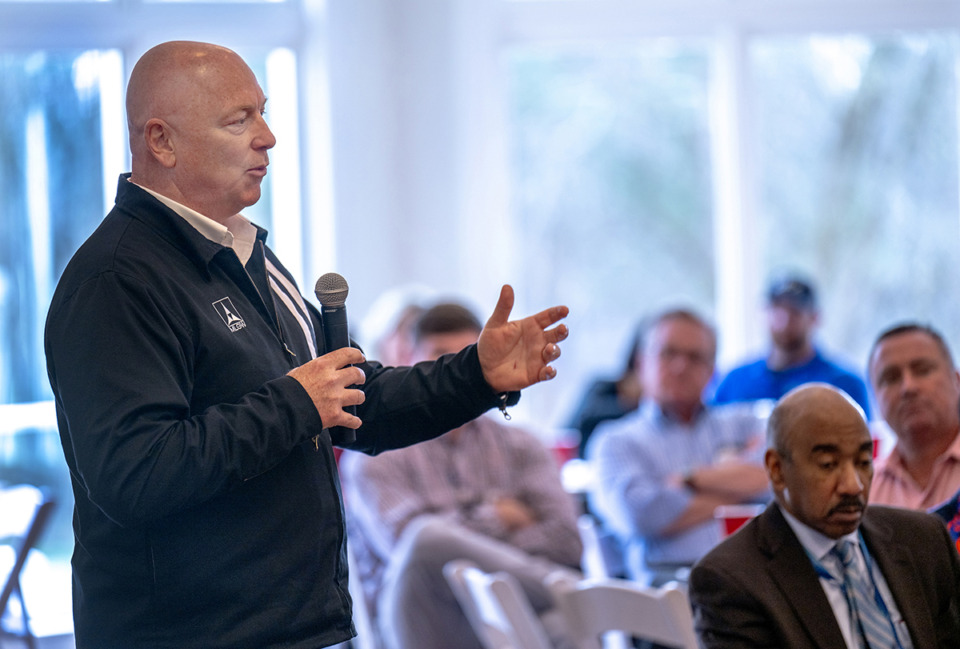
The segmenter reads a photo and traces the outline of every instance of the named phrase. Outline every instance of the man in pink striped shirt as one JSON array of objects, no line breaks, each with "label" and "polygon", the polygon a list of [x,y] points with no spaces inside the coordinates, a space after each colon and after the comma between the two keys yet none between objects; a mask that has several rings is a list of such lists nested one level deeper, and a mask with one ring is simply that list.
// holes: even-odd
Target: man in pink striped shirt
[{"label": "man in pink striped shirt", "polygon": [[880,412],[897,437],[896,447],[876,466],[869,502],[927,510],[944,503],[960,490],[960,377],[943,337],[929,326],[909,322],[886,330],[875,342],[869,357],[869,376]]}]

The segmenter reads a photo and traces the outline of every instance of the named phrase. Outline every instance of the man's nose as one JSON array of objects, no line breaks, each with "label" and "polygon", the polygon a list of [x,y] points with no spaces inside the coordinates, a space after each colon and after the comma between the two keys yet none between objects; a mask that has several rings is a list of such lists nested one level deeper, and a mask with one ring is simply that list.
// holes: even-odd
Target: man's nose
[{"label": "man's nose", "polygon": [[914,392],[917,388],[917,377],[910,369],[904,371],[901,377],[901,384],[900,386],[901,392]]},{"label": "man's nose", "polygon": [[859,472],[853,462],[844,463],[841,469],[841,473],[838,486],[838,490],[842,493],[847,494],[859,494],[863,492],[864,484]]},{"label": "man's nose", "polygon": [[260,115],[259,120],[259,131],[254,139],[254,147],[257,148],[272,149],[276,144],[276,138],[267,124],[264,118]]}]

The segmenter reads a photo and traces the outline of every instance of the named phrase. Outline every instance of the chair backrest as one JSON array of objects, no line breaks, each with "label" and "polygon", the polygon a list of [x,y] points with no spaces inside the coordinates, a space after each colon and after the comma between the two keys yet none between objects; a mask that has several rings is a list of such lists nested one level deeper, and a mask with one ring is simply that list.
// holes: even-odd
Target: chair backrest
[{"label": "chair backrest", "polygon": [[547,584],[567,622],[569,635],[579,649],[601,649],[601,638],[607,631],[620,631],[632,636],[679,649],[698,649],[690,607],[684,591],[670,584],[660,588],[649,588],[628,580],[618,579],[596,579],[572,580],[568,576],[556,575],[549,578]]},{"label": "chair backrest", "polygon": [[502,572],[490,574],[482,571],[469,561],[457,560],[448,563],[444,569],[444,574],[472,627],[486,649],[551,649],[552,645],[543,626],[518,582],[512,575]]},{"label": "chair backrest", "polygon": [[[0,575],[2,588],[0,592],[0,619],[5,614],[11,596],[15,591],[19,593],[19,578],[29,553],[36,545],[48,522],[55,505],[54,501],[46,496],[43,491],[33,485],[17,485],[0,490],[0,543],[11,545],[13,552],[13,560],[9,572]],[[25,626],[25,634],[30,636],[29,627]]]},{"label": "chair backrest", "polygon": [[578,529],[583,548],[581,560],[581,568],[585,576],[589,578],[605,578],[622,577],[625,573],[625,564],[622,550],[619,541],[609,531],[605,530],[597,518],[592,513],[584,513],[578,517]]},{"label": "chair backrest", "polygon": [[21,484],[12,486],[0,488],[0,531],[0,543],[13,538],[21,538],[25,536],[29,529],[37,509],[44,500],[42,491],[34,485]]},{"label": "chair backrest", "polygon": [[350,641],[350,646],[356,649],[379,649],[380,645],[379,635],[368,604],[362,583],[359,577],[361,573],[351,544],[348,543],[347,552],[349,577],[348,588],[352,599],[353,609],[353,621],[358,635]]}]

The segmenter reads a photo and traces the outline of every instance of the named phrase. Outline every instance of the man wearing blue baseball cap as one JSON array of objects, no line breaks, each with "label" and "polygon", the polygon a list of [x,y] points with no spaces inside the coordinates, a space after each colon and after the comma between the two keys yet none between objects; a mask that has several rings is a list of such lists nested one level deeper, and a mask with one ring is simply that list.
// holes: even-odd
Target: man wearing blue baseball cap
[{"label": "man wearing blue baseball cap", "polygon": [[716,403],[740,402],[767,399],[778,399],[792,389],[802,384],[812,382],[825,382],[844,390],[861,406],[868,418],[870,414],[868,393],[862,378],[824,355],[814,344],[814,334],[819,321],[819,311],[815,291],[810,281],[798,275],[788,275],[774,279],[768,288],[766,309],[771,345],[767,356],[731,370],[718,386],[714,399]]}]

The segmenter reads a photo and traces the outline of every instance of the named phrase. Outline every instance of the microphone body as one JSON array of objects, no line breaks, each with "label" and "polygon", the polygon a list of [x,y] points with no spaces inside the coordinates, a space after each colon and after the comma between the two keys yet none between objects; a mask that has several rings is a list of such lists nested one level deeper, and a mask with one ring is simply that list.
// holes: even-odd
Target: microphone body
[{"label": "microphone body", "polygon": [[[350,346],[349,333],[345,305],[345,301],[349,290],[346,280],[340,275],[336,273],[326,273],[319,278],[315,287],[315,294],[321,305],[321,319],[325,346],[328,353],[334,350]],[[352,429],[340,426],[329,428],[332,444],[343,446],[353,443],[356,439],[356,432]],[[356,406],[349,406],[345,409],[351,414],[356,414]]]}]

